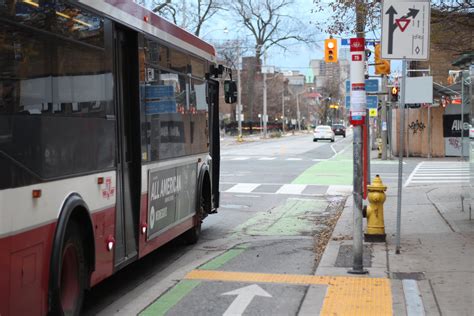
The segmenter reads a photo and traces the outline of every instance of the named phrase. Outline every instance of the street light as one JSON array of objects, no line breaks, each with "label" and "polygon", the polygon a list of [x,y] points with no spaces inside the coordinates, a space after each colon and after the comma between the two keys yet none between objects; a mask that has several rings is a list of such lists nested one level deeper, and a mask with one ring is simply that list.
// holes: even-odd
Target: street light
[{"label": "street light", "polygon": [[201,38],[204,38],[211,33],[217,31],[223,31],[223,33],[228,34],[229,32],[228,28],[226,27],[222,28],[209,30],[205,35],[201,36]]}]

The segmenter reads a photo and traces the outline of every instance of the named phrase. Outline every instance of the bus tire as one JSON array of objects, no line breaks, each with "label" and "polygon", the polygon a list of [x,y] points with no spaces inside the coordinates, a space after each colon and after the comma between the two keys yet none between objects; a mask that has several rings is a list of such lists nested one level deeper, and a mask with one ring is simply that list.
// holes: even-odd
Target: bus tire
[{"label": "bus tire", "polygon": [[184,233],[184,238],[187,244],[192,245],[192,244],[196,244],[201,234],[201,228],[203,219],[204,209],[205,202],[203,197],[201,197],[200,200],[200,205],[197,211],[196,216],[196,222],[194,226],[190,229]]},{"label": "bus tire", "polygon": [[59,315],[68,315],[75,316],[80,314],[85,292],[87,271],[86,266],[86,261],[82,237],[80,231],[79,226],[75,221],[71,221],[68,225],[61,251],[60,279],[59,290],[59,297],[56,301],[58,305],[53,310],[57,311]]}]

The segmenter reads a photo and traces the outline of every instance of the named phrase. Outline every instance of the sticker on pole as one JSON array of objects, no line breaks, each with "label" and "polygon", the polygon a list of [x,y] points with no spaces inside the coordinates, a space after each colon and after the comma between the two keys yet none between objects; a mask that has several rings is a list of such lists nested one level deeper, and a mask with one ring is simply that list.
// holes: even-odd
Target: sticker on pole
[{"label": "sticker on pole", "polygon": [[430,29],[430,1],[411,1],[389,0],[384,0],[382,11],[382,27],[381,54],[383,59],[398,59],[419,60],[425,60],[429,59]]}]

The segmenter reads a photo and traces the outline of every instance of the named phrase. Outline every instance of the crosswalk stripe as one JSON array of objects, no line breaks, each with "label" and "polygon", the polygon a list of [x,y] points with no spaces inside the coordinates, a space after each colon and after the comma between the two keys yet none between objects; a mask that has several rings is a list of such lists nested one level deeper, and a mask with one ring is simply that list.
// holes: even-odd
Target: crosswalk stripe
[{"label": "crosswalk stripe", "polygon": [[277,158],[275,157],[262,157],[257,160],[260,160],[267,161],[271,160],[275,160]]},{"label": "crosswalk stripe", "polygon": [[250,157],[235,157],[230,160],[238,161],[241,161],[250,159]]},{"label": "crosswalk stripe", "polygon": [[405,187],[411,184],[448,183],[465,183],[469,181],[470,177],[470,170],[468,165],[464,163],[458,164],[460,163],[454,164],[450,162],[433,162],[423,161],[417,165],[410,175],[405,184]]},{"label": "crosswalk stripe", "polygon": [[251,183],[238,183],[226,191],[226,192],[235,193],[249,193],[256,189],[261,184]]},{"label": "crosswalk stripe", "polygon": [[276,193],[277,194],[301,194],[303,191],[307,186],[308,185],[296,184],[286,184],[281,187],[280,187]]},{"label": "crosswalk stripe", "polygon": [[288,158],[285,160],[290,161],[300,161],[303,159],[301,158]]}]

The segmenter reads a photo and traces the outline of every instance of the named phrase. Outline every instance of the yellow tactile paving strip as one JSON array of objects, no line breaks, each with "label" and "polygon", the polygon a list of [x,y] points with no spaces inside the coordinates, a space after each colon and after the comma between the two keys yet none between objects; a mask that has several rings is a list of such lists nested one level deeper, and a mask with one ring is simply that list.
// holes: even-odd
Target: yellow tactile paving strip
[{"label": "yellow tactile paving strip", "polygon": [[321,315],[341,316],[346,315],[392,315],[392,300],[390,279],[380,278],[329,276],[296,275],[286,274],[272,274],[218,271],[204,270],[194,270],[186,275],[186,279],[217,281],[290,284],[301,285],[329,285],[320,314]]}]

